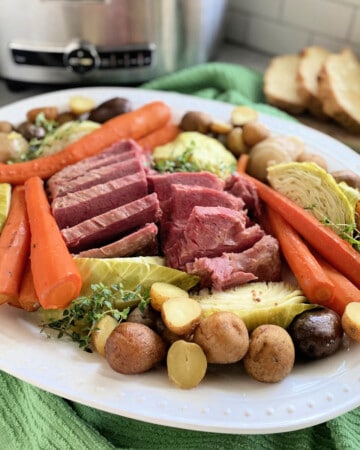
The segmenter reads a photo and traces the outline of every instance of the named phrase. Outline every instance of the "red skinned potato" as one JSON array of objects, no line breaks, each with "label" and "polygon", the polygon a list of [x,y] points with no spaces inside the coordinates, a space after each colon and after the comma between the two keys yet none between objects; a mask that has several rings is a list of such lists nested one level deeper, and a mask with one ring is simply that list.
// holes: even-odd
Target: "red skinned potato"
[{"label": "red skinned potato", "polygon": [[119,324],[112,332],[108,338],[105,345],[105,356],[112,369],[123,374],[137,374],[145,372],[149,370],[164,359],[166,355],[166,345],[160,336],[147,326],[139,323],[129,322],[125,322]]}]

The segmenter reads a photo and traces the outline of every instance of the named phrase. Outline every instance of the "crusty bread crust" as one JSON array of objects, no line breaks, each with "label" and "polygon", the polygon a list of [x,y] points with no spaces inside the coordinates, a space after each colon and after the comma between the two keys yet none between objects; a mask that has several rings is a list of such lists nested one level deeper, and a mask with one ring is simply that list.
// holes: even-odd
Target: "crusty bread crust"
[{"label": "crusty bread crust", "polygon": [[305,104],[298,94],[296,79],[300,57],[299,55],[287,54],[289,55],[282,55],[272,58],[269,65],[264,74],[264,94],[268,103],[295,115],[302,113],[305,108]]},{"label": "crusty bread crust", "polygon": [[360,134],[360,64],[355,54],[349,49],[343,49],[340,53],[332,54],[326,58],[319,75],[319,96],[323,104],[323,109],[326,114],[330,116],[351,132]]},{"label": "crusty bread crust", "polygon": [[296,79],[297,83],[298,94],[303,101],[310,113],[319,118],[325,119],[326,115],[323,110],[322,100],[320,99],[318,91],[318,77],[324,62],[331,52],[324,48],[319,46],[311,46],[303,49],[300,53],[300,61]]}]

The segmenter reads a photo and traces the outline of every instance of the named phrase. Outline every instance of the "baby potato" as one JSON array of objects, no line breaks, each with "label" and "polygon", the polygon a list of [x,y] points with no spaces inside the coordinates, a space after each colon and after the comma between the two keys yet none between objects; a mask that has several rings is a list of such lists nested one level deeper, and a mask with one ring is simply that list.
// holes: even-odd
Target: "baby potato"
[{"label": "baby potato", "polygon": [[172,344],[168,351],[167,358],[167,368],[169,379],[180,388],[185,389],[190,389],[196,387],[202,380],[206,374],[207,366],[207,359],[201,347],[195,343],[182,340],[178,340]]},{"label": "baby potato", "polygon": [[277,325],[269,324],[265,324],[259,326],[252,331],[250,338],[249,349],[243,360],[245,369],[248,374],[258,381],[270,383],[278,382],[284,379],[291,371],[294,365],[295,359],[295,348],[289,333],[283,328]]},{"label": "baby potato", "polygon": [[360,342],[360,301],[358,302],[352,302],[347,305],[343,314],[341,318],[342,327],[344,331],[349,337],[355,341]]},{"label": "baby potato", "polygon": [[242,105],[238,106],[237,106],[232,110],[231,115],[231,123],[235,126],[242,126],[249,122],[254,121],[258,119],[258,112],[255,110],[247,106]]},{"label": "baby potato", "polygon": [[105,356],[105,345],[108,338],[114,329],[115,329],[119,322],[113,317],[109,315],[107,315],[100,319],[97,325],[96,329],[92,335],[92,342],[96,350],[100,355]]},{"label": "baby potato", "polygon": [[212,116],[206,113],[198,111],[189,111],[184,114],[181,120],[180,124],[180,128],[184,131],[196,131],[200,133],[205,134],[209,132],[212,121]]},{"label": "baby potato", "polygon": [[127,322],[122,322],[112,332],[108,338],[105,345],[105,356],[112,369],[123,374],[137,374],[145,372],[149,370],[164,359],[166,355],[166,345],[160,336],[147,326],[139,323]]},{"label": "baby potato", "polygon": [[151,305],[155,310],[160,311],[163,303],[171,298],[180,297],[186,298],[189,297],[188,292],[172,284],[164,282],[156,282],[151,285],[149,296],[150,294],[150,301]]},{"label": "baby potato", "polygon": [[267,168],[272,165],[284,162],[290,162],[295,161],[304,150],[304,143],[298,138],[290,136],[269,136],[269,137],[261,141],[252,147],[249,153],[249,160],[247,168],[247,172],[251,175],[260,180],[265,181],[267,180]]},{"label": "baby potato", "polygon": [[204,351],[209,363],[225,364],[234,363],[241,360],[247,352],[249,345],[249,337],[247,328],[243,320],[238,316],[232,312],[220,311],[212,314],[201,321],[194,334],[194,342],[201,346]]},{"label": "baby potato", "polygon": [[200,305],[195,299],[177,297],[176,298],[172,298],[164,302],[161,309],[161,316],[166,327],[172,332],[177,335],[190,335],[200,322],[202,311]]},{"label": "baby potato", "polygon": [[270,136],[270,130],[263,124],[257,121],[253,121],[246,123],[243,127],[243,138],[244,142],[247,147],[252,147]]}]

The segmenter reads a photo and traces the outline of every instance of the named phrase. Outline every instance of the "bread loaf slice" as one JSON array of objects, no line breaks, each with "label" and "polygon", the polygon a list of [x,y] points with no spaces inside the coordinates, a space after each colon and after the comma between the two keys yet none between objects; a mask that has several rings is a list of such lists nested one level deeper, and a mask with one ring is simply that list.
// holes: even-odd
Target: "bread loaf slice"
[{"label": "bread loaf slice", "polygon": [[321,98],[319,98],[318,87],[318,77],[324,62],[331,53],[330,51],[320,46],[311,46],[303,49],[300,53],[300,60],[297,74],[298,94],[306,106],[306,107],[314,116],[322,119],[326,117],[326,115],[323,110]]},{"label": "bread loaf slice", "polygon": [[303,112],[305,108],[305,103],[299,95],[296,81],[300,60],[300,56],[295,54],[286,54],[272,58],[264,74],[264,84],[263,88],[264,94],[268,103],[292,114],[299,114]]},{"label": "bread loaf slice", "polygon": [[345,128],[354,133],[360,134],[360,63],[356,56],[350,49],[346,48],[339,53],[333,54],[327,57],[323,65],[319,75],[319,96],[323,104],[323,109],[325,113],[333,118]]}]

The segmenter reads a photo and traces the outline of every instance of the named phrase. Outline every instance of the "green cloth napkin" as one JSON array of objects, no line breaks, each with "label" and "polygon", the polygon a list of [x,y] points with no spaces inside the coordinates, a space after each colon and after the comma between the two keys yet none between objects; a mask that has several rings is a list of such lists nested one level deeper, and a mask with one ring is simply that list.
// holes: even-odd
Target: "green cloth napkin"
[{"label": "green cloth napkin", "polygon": [[[9,450],[65,450],[149,449],[183,450],[188,449],[231,449],[298,450],[350,450],[359,448],[358,435],[360,424],[360,408],[354,410],[326,423],[299,431],[265,435],[230,435],[183,430],[149,424],[121,417],[68,401],[34,387],[0,371],[0,449]],[[265,104],[262,92],[262,75],[242,66],[219,63],[209,63],[181,71],[145,84],[142,88],[175,91],[233,103],[250,105],[262,112],[288,118],[287,115]]]}]

